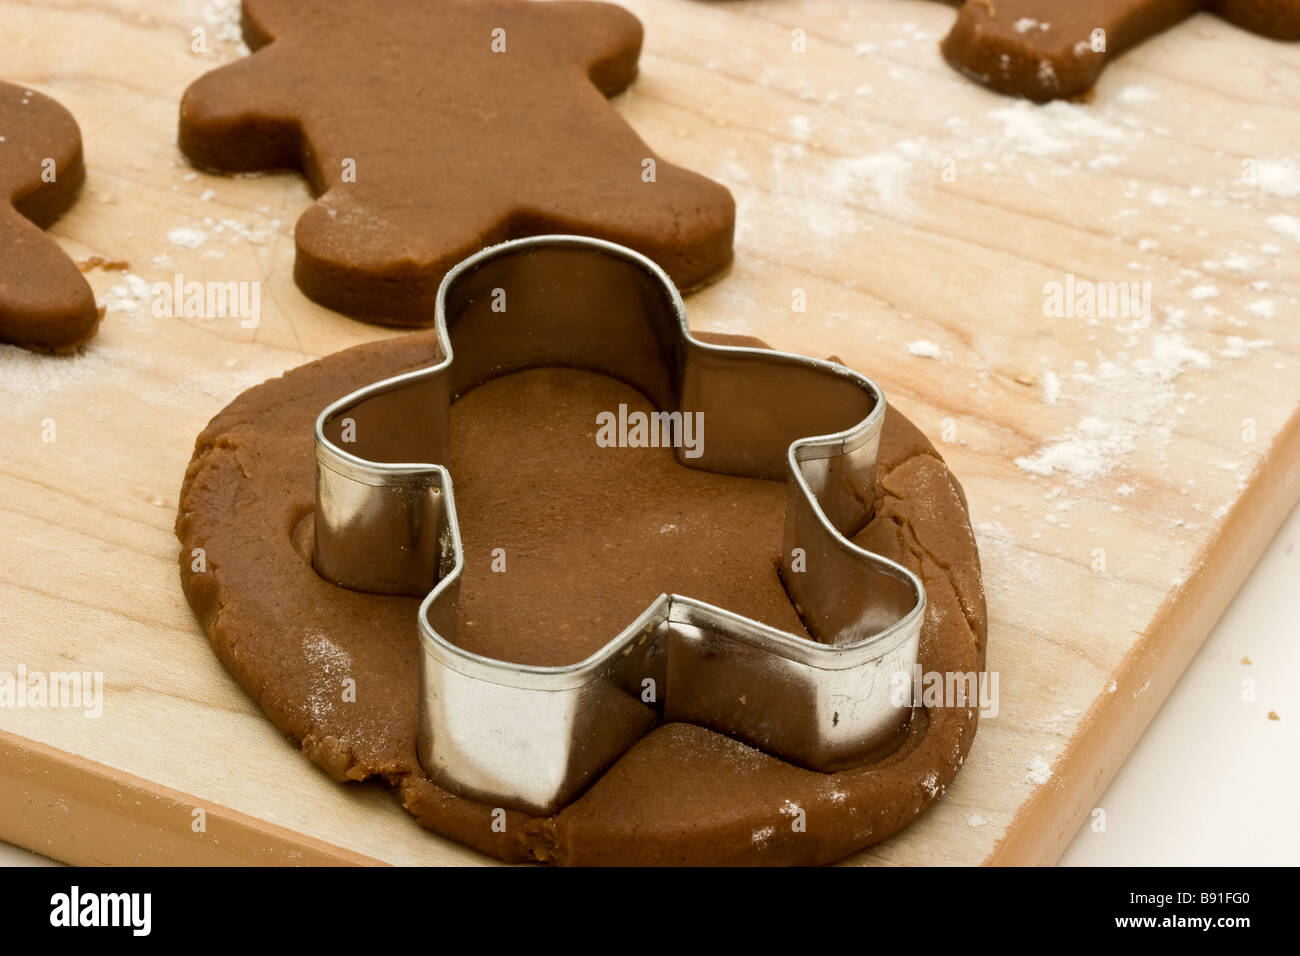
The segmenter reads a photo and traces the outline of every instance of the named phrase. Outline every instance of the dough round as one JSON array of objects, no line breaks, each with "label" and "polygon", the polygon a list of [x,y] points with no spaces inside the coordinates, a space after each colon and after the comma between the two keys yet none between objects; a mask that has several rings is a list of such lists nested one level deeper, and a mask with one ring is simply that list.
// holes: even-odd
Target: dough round
[{"label": "dough round", "polygon": [[[917,710],[904,745],[879,763],[831,775],[804,770],[701,727],[664,724],[637,743],[582,796],[549,819],[508,810],[503,832],[490,806],[455,796],[425,777],[415,754],[420,680],[415,599],[364,594],[335,587],[316,575],[310,563],[314,485],[313,421],[324,405],[358,387],[434,361],[434,333],[420,333],[339,352],[242,393],[201,432],[183,485],[177,527],[183,588],[218,657],[279,728],[337,781],[381,778],[422,825],[504,860],[571,864],[808,864],[834,861],[900,830],[940,795],[959,769],[975,735],[978,712],[965,707]],[[607,640],[662,590],[676,590],[789,629],[798,627],[775,572],[785,496],[779,483],[704,474],[650,456],[633,463],[626,448],[601,457],[592,440],[596,410],[646,400],[619,381],[573,369],[537,369],[494,380],[462,397],[452,409],[452,473],[466,547],[460,630],[480,650],[551,664],[578,659]],[[980,671],[984,664],[986,619],[978,556],[962,490],[933,448],[908,420],[891,408],[884,426],[872,522],[857,536],[858,543],[909,566],[925,580],[929,602],[919,647],[924,671]],[[491,551],[504,547],[508,572],[491,572]],[[344,700],[344,681],[355,682],[355,701]]]}]

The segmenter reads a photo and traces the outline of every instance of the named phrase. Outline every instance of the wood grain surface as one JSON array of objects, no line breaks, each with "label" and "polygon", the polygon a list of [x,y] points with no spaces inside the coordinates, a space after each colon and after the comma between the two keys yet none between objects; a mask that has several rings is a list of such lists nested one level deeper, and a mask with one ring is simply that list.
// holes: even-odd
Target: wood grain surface
[{"label": "wood grain surface", "polygon": [[[728,276],[686,302],[695,328],[755,334],[782,348],[839,358],[877,378],[892,401],[936,441],[967,490],[982,550],[990,613],[989,667],[999,674],[999,713],[983,721],[968,763],[947,795],[910,829],[854,861],[882,863],[1053,863],[1300,494],[1300,169],[1300,47],[1262,40],[1207,15],[1195,18],[1116,61],[1088,102],[1035,107],[980,90],[944,66],[936,47],[954,12],[928,0],[626,0],[648,27],[640,80],[615,105],[662,155],[724,181],[739,202],[736,263]],[[108,312],[97,341],[80,357],[59,360],[0,346],[0,670],[103,672],[103,716],[68,708],[0,708],[0,837],[74,862],[303,862],[480,863],[483,857],[422,831],[379,786],[333,784],[277,733],[214,659],[179,590],[172,517],[195,434],[243,389],[312,358],[390,334],[311,305],[292,284],[293,223],[311,200],[296,174],[222,178],[191,171],[175,148],[178,96],[194,77],[238,55],[233,4],[134,0],[0,0],[0,76],[57,97],[80,119],[90,175],[82,200],[53,230],[69,254],[128,263],[87,275]],[[251,330],[234,318],[167,318],[152,314],[151,284],[187,280],[261,282],[262,321]],[[1047,283],[1150,281],[1150,316],[1055,317],[1043,314]],[[194,808],[208,809],[207,833],[192,831]],[[206,30],[207,52],[191,52],[196,27]]]}]

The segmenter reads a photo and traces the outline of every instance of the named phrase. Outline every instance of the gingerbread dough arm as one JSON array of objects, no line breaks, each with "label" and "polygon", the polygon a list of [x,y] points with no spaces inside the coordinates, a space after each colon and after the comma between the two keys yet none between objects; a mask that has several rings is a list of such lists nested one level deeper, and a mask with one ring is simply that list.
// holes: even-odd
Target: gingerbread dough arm
[{"label": "gingerbread dough arm", "polygon": [[[1100,0],[1076,7],[1053,0],[966,0],[953,28],[941,45],[945,57],[955,68],[998,91],[1018,95],[1040,102],[1080,94],[1093,86],[1108,59],[1179,22],[1205,6],[1205,0]],[[1094,48],[1094,34],[1098,30],[1104,31],[1104,53]]]},{"label": "gingerbread dough arm", "polygon": [[636,78],[644,31],[640,22],[633,14],[613,4],[591,2],[587,0],[557,0],[546,4],[544,14],[548,29],[553,29],[557,20],[564,22],[564,49],[588,75],[595,86],[607,97],[624,91]]},{"label": "gingerbread dough arm", "polygon": [[[548,220],[564,224],[557,231],[597,236],[634,248],[658,262],[683,292],[691,292],[719,273],[718,261],[728,262],[734,229],[735,202],[728,188],[701,175],[659,159],[647,148],[643,157],[656,160],[655,182],[643,182],[641,159],[633,156],[621,169],[607,164],[592,169],[592,187],[587,191],[542,200],[536,211]],[[620,209],[619,220],[610,220],[608,209]]]},{"label": "gingerbread dough arm", "polygon": [[0,82],[0,217],[0,340],[36,350],[65,351],[93,335],[100,317],[90,286],[56,241],[43,232],[75,203],[86,177],[79,127],[72,115],[56,101],[24,87]]},{"label": "gingerbread dough arm", "polygon": [[[724,185],[658,157],[620,116],[611,112],[602,118],[598,136],[609,146],[599,156],[591,155],[585,169],[587,179],[582,188],[565,187],[561,171],[540,175],[537,180],[555,185],[544,193],[521,196],[521,207],[514,217],[518,224],[538,219],[550,224],[551,231],[579,233],[604,238],[633,248],[658,262],[682,291],[690,291],[719,273],[719,262],[729,262],[735,219],[735,200]],[[555,151],[559,161],[584,149],[583,141],[575,141],[569,148]],[[524,230],[514,229],[512,235],[524,234]]]},{"label": "gingerbread dough arm", "polygon": [[334,0],[242,0],[241,27],[244,41],[252,51],[258,51],[279,37],[295,33],[301,36],[316,30],[339,30],[339,8],[347,6]]},{"label": "gingerbread dough arm", "polygon": [[[298,220],[296,231],[295,281],[309,298],[350,315],[385,324],[422,325],[432,322],[433,299],[443,272],[480,248],[512,238],[508,231],[508,208],[485,205],[470,207],[455,204],[422,206],[414,215],[385,205],[381,196],[360,192],[354,183],[330,187]],[[357,235],[365,236],[363,247],[356,244]]]},{"label": "gingerbread dough arm", "polygon": [[74,263],[53,239],[11,206],[0,204],[0,246],[5,250],[0,266],[0,321],[5,341],[31,348],[56,351],[68,350],[91,336],[97,328],[100,316],[92,290]]},{"label": "gingerbread dough arm", "polygon": [[273,45],[249,57],[203,75],[186,90],[181,103],[178,143],[183,153],[198,167],[225,172],[244,172],[300,166],[302,153],[302,137],[300,124],[293,116],[293,105],[283,102],[282,86],[267,79],[275,73],[280,51]]},{"label": "gingerbread dough arm", "polygon": [[1268,37],[1284,40],[1300,40],[1300,0],[1216,0],[1211,7],[1217,14],[1238,26]]}]

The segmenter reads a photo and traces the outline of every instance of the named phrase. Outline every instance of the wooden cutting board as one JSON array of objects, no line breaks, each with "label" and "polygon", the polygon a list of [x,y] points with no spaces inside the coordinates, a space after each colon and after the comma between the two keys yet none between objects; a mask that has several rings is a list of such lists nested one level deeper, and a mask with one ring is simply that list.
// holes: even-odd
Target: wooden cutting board
[{"label": "wooden cutting board", "polygon": [[[984,721],[965,769],[940,803],[907,831],[857,859],[893,863],[1050,863],[1057,859],[1300,493],[1300,176],[1292,152],[1300,141],[1300,47],[1266,41],[1203,15],[1132,52],[1110,69],[1089,103],[1034,107],[980,90],[944,66],[936,49],[953,10],[921,0],[625,0],[648,26],[642,77],[616,105],[661,154],[727,183],[740,205],[736,263],[728,278],[687,301],[694,327],[755,334],[784,349],[839,357],[877,378],[892,401],[934,438],[967,489],[983,557],[990,614],[989,667],[999,674],[999,714]],[[77,359],[44,358],[0,347],[0,670],[102,671],[106,703],[97,720],[67,709],[0,709],[0,838],[73,862],[307,862],[476,863],[484,858],[421,830],[379,786],[333,784],[278,734],[214,659],[179,590],[172,522],[193,439],[209,418],[245,388],[317,356],[391,334],[311,305],[292,284],[293,223],[311,200],[297,175],[220,178],[190,171],[174,146],[178,98],[191,79],[236,56],[235,3],[0,0],[0,76],[56,96],[81,120],[89,166],[88,192],[54,231],[71,255],[129,262],[127,272],[93,270],[88,277],[109,312],[94,347]],[[262,323],[154,317],[148,286],[184,278],[262,282]],[[1047,317],[1044,288],[1071,275],[1083,282],[1151,282],[1151,317]],[[207,53],[190,51],[194,28],[206,29]]]}]

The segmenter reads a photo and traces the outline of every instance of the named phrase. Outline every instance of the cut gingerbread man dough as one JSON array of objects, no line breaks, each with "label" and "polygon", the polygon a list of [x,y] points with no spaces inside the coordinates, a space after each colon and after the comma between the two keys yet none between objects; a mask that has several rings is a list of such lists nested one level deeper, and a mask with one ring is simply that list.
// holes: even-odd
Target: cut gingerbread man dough
[{"label": "cut gingerbread man dough", "polygon": [[605,98],[623,90],[635,79],[643,29],[636,17],[609,3],[518,0],[376,0],[364,4],[314,0],[244,0],[242,29],[253,56],[204,75],[186,91],[181,106],[179,145],[196,166],[230,173],[299,166],[319,200],[297,221],[295,281],[311,299],[355,317],[389,324],[430,325],[436,291],[445,270],[486,245],[534,234],[561,232],[595,236],[633,247],[657,261],[680,287],[690,289],[717,275],[731,261],[735,203],[726,187],[657,158]]},{"label": "cut gingerbread man dough", "polygon": [[70,113],[54,100],[21,86],[0,82],[0,251],[0,340],[40,351],[67,351],[93,336],[101,317],[92,291],[75,264],[44,231],[72,206],[86,178],[79,127]]},{"label": "cut gingerbread man dough", "polygon": [[942,44],[943,56],[960,71],[995,90],[1041,102],[1078,95],[1091,88],[1110,59],[1201,10],[1209,10],[1242,27],[1268,37],[1285,40],[1300,40],[1300,0],[1092,0],[1088,3],[1041,0],[945,0],[960,6],[957,22]]}]

